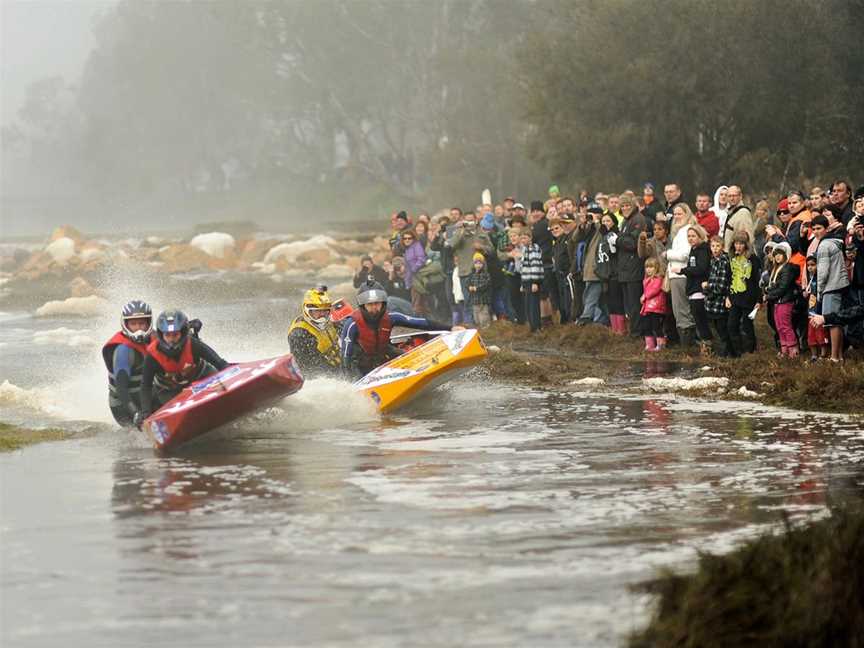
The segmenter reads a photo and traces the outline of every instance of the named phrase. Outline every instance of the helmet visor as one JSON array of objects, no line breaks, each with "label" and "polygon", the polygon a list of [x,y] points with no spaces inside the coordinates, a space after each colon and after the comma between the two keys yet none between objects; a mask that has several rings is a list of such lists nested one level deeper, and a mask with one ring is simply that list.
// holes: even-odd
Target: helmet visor
[{"label": "helmet visor", "polygon": [[331,310],[330,308],[309,308],[307,311],[311,319],[318,321],[326,320],[330,318]]}]

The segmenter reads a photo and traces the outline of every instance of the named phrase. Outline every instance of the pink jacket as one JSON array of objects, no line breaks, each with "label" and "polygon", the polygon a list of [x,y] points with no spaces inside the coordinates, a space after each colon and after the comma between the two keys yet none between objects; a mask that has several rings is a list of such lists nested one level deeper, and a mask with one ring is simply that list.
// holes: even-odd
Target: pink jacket
[{"label": "pink jacket", "polygon": [[639,314],[643,315],[654,313],[664,315],[667,313],[667,297],[662,288],[663,282],[663,277],[654,276],[656,277],[645,277],[643,280],[643,291],[644,301]]}]

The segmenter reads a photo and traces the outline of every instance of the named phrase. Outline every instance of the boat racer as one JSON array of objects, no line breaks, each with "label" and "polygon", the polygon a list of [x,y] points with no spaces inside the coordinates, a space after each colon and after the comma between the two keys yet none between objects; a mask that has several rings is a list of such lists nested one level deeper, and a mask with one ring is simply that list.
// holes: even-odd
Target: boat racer
[{"label": "boat racer", "polygon": [[403,353],[390,342],[390,335],[393,328],[398,326],[423,330],[464,330],[459,326],[454,327],[422,317],[413,317],[395,312],[386,312],[387,293],[379,283],[372,281],[361,287],[357,295],[358,306],[345,321],[341,338],[341,351],[343,372],[353,378],[361,377],[376,367]]},{"label": "boat racer", "polygon": [[157,319],[155,335],[147,347],[147,357],[145,358],[141,385],[141,411],[136,417],[134,424],[138,425],[154,411],[176,396],[187,386],[192,383],[227,367],[229,363],[222,358],[211,348],[199,339],[186,315],[180,310],[169,310],[161,312]]},{"label": "boat racer", "polygon": [[304,377],[339,376],[341,368],[341,360],[339,340],[339,332],[331,317],[333,305],[325,285],[306,291],[303,297],[302,314],[293,321],[287,333],[291,352],[299,365]]},{"label": "boat racer", "polygon": [[102,349],[103,360],[108,371],[109,385],[109,407],[116,422],[123,426],[132,426],[136,416],[141,410],[141,386],[144,363],[147,356],[147,347],[152,334],[152,308],[143,300],[131,300],[121,309],[120,328],[105,344]]}]

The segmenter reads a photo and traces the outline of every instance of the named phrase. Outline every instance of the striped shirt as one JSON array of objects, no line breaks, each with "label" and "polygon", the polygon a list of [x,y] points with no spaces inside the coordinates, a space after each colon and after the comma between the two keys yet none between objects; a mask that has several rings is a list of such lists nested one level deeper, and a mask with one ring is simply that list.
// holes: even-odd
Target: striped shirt
[{"label": "striped shirt", "polygon": [[544,276],[544,272],[541,248],[535,243],[533,243],[525,249],[522,259],[521,276],[523,284],[542,283]]}]

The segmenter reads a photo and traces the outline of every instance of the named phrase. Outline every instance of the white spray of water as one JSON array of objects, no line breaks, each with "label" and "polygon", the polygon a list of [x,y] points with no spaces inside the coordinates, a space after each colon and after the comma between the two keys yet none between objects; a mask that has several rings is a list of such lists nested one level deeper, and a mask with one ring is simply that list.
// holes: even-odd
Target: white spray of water
[{"label": "white spray of water", "polygon": [[[25,384],[36,386],[24,389],[7,380],[0,385],[0,405],[27,410],[37,422],[45,416],[57,419],[113,422],[107,403],[107,377],[101,354],[101,344],[118,331],[120,309],[130,299],[142,299],[152,306],[155,320],[159,312],[167,308],[181,308],[191,317],[201,317],[205,324],[201,337],[229,362],[241,362],[288,354],[287,329],[294,316],[295,304],[287,299],[253,298],[219,304],[208,303],[199,281],[177,281],[164,274],[138,271],[132,267],[108,269],[95,286],[103,298],[89,301],[85,310],[76,314],[81,318],[75,329],[63,327],[35,333],[31,339],[38,359],[44,356],[46,346],[65,347],[70,351],[52,354],[50,363],[34,362],[32,367],[23,371]],[[363,396],[354,392],[347,382],[321,379],[308,381],[302,390],[284,401],[278,409],[274,424],[309,427],[317,429],[376,419],[375,407]],[[216,281],[211,277],[203,281]]]}]

